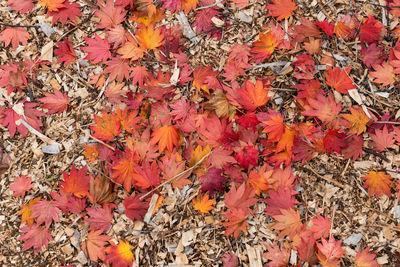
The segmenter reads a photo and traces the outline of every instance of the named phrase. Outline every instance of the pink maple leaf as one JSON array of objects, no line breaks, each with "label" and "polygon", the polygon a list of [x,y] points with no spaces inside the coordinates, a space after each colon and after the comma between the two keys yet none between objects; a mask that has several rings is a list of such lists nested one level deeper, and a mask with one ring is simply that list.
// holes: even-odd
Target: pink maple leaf
[{"label": "pink maple leaf", "polygon": [[12,184],[8,187],[14,192],[13,195],[15,197],[20,196],[24,196],[26,192],[26,191],[30,190],[33,186],[34,185],[30,182],[32,181],[30,177],[27,177],[23,175],[22,176],[16,177],[14,180],[13,184]]}]

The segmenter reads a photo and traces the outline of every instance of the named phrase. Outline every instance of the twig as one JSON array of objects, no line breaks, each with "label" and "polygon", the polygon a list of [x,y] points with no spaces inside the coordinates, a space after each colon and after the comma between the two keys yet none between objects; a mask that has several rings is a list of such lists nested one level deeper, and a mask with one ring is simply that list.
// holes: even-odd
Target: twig
[{"label": "twig", "polygon": [[196,11],[209,8],[213,7],[219,4],[221,2],[219,0],[215,0],[217,1],[213,4],[209,5],[196,8]]},{"label": "twig", "polygon": [[373,121],[373,125],[375,123],[380,124],[387,124],[400,125],[400,122],[386,121],[376,121],[374,122]]},{"label": "twig", "polygon": [[343,189],[345,189],[345,186],[338,182],[330,178],[323,176],[319,174],[314,170],[311,167],[307,166],[302,167],[310,171],[319,178],[320,178],[339,187]]},{"label": "twig", "polygon": [[387,162],[390,162],[390,160],[386,158],[386,157],[379,153],[373,150],[368,148],[362,147],[362,150],[367,153],[372,154],[378,157]]},{"label": "twig", "polygon": [[[89,134],[90,135],[88,136],[99,143],[103,144],[105,146],[113,151],[115,151],[115,148],[110,145],[109,145],[101,140]],[[82,132],[84,131],[79,124],[78,126]]]},{"label": "twig", "polygon": [[213,151],[212,150],[205,155],[193,166],[187,169],[176,175],[165,181],[153,189],[142,196],[140,198],[141,200],[145,198],[152,193],[165,185],[181,177],[187,173],[194,169],[204,161]]},{"label": "twig", "polygon": [[4,23],[0,23],[0,26],[13,27],[15,28],[19,27],[30,28],[40,28],[40,26],[38,25],[13,25]]}]

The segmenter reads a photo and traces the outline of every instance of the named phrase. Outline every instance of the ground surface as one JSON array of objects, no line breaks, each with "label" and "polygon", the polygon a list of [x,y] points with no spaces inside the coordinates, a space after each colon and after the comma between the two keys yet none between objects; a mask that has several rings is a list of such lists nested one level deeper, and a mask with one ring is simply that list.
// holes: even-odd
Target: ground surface
[{"label": "ground surface", "polygon": [[[23,91],[7,96],[6,90],[2,87],[1,96],[14,102],[24,99],[35,102],[54,88],[67,92],[71,102],[67,111],[42,117],[41,133],[62,145],[61,153],[51,155],[41,152],[43,141],[31,132],[25,137],[18,133],[11,137],[7,127],[0,128],[0,146],[9,159],[9,167],[0,177],[0,263],[4,266],[50,266],[65,265],[88,266],[94,262],[89,263],[80,246],[81,238],[88,230],[79,215],[61,216],[60,221],[50,228],[53,239],[47,248],[38,253],[28,250],[21,253],[21,217],[18,213],[23,205],[33,198],[51,199],[49,192],[58,190],[63,171],[69,173],[72,163],[79,167],[87,165],[89,173],[97,174],[100,167],[88,161],[83,154],[85,145],[95,143],[89,126],[94,125],[93,115],[104,109],[112,110],[113,106],[101,90],[89,82],[88,74],[97,73],[101,68],[96,64],[66,66],[58,63],[55,55],[50,59],[53,63],[39,68],[35,82],[31,81]],[[278,239],[278,233],[271,228],[274,221],[264,213],[265,203],[260,201],[253,207],[254,213],[248,220],[249,225],[246,232],[237,239],[224,235],[224,228],[219,223],[223,218],[220,211],[225,210],[224,195],[216,193],[214,207],[210,214],[200,214],[192,208],[192,201],[201,189],[201,185],[192,173],[193,182],[182,190],[167,184],[156,193],[164,197],[163,205],[156,210],[150,223],[133,221],[126,216],[121,208],[125,193],[121,187],[116,189],[118,209],[114,212],[112,227],[108,234],[116,240],[122,238],[132,244],[135,262],[138,266],[156,266],[178,263],[203,266],[219,266],[223,254],[232,251],[239,257],[239,266],[257,266],[268,262],[261,255],[266,252],[266,245]],[[377,198],[369,196],[362,179],[368,171],[383,169],[395,179],[400,159],[397,145],[381,153],[387,158],[387,162],[373,153],[365,153],[355,161],[351,159],[343,160],[343,156],[338,154],[321,154],[306,163],[294,162],[292,166],[293,173],[299,180],[297,200],[304,221],[321,212],[333,221],[331,233],[338,240],[343,240],[342,247],[346,252],[341,259],[341,266],[352,266],[356,252],[369,246],[375,251],[379,263],[388,266],[399,264],[400,232],[398,226],[398,194]],[[266,4],[270,1],[250,1],[250,6],[239,10],[229,1],[219,6],[224,24],[220,40],[203,32],[197,35],[199,42],[195,44],[184,38],[190,65],[203,64],[220,72],[227,58],[227,52],[234,43],[250,44],[256,40],[264,25],[269,25],[274,19],[267,16]],[[400,109],[400,96],[397,84],[390,88],[373,83],[375,90],[389,93],[385,98],[374,93],[365,81],[366,69],[361,59],[359,41],[336,41],[324,38],[320,54],[316,56],[319,60],[324,53],[347,59],[338,63],[352,66],[351,78],[359,84],[358,91],[367,106],[378,114],[390,113],[393,119]],[[0,52],[1,66],[28,58],[32,60],[41,55],[41,49],[51,41],[56,42],[67,36],[76,50],[85,45],[84,37],[89,36],[93,37],[98,21],[92,13],[91,3],[77,1],[81,6],[82,15],[77,25],[54,25],[55,32],[48,37],[38,28],[28,28],[31,37],[23,49],[14,50],[11,46],[2,48]],[[387,31],[394,29],[398,20],[388,15],[382,1],[319,1],[297,1],[298,8],[286,22],[291,26],[304,17],[317,21],[322,15],[334,23],[339,16],[350,12],[365,17],[372,15],[379,21],[385,20]],[[277,75],[269,67],[246,71],[246,79],[253,79],[261,76],[275,76],[273,96],[269,107],[281,113],[290,121],[298,113],[293,86],[299,82],[293,76],[293,67]],[[39,25],[40,21],[52,25],[51,18],[46,18],[46,11],[38,5],[31,11],[22,15],[16,12],[9,12],[6,1],[1,1],[1,22],[9,24]],[[34,185],[25,198],[14,197],[9,187],[17,176],[31,176]],[[286,51],[276,51],[262,63],[279,62],[293,62],[301,47]],[[179,87],[182,95],[192,96],[192,101],[198,105],[202,103],[202,93],[189,85]],[[168,12],[161,25],[171,25],[178,22],[177,15]],[[347,95],[335,96],[345,106],[350,106],[353,100]],[[160,68],[156,60],[148,59],[148,64],[156,69]],[[174,65],[163,64],[162,70],[173,72]],[[383,42],[394,47],[395,38],[388,37]],[[194,18],[193,10],[187,16],[191,23]],[[80,60],[86,55],[81,50],[77,56]],[[132,90],[132,86],[126,82],[126,89]],[[250,21],[242,22],[245,14]]]}]

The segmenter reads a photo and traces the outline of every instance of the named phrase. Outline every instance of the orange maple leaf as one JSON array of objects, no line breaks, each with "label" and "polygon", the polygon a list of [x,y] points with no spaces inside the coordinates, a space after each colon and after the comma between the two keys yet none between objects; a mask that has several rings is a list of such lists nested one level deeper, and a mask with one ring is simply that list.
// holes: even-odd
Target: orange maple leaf
[{"label": "orange maple leaf", "polygon": [[190,10],[194,10],[196,7],[199,1],[200,0],[181,0],[181,10],[183,10],[186,14],[189,13]]},{"label": "orange maple leaf", "polygon": [[275,18],[279,21],[280,20],[289,18],[292,14],[293,11],[297,9],[296,3],[294,1],[290,0],[272,0],[272,4],[267,5],[266,7],[269,11],[269,16],[273,16],[278,18]]},{"label": "orange maple leaf", "polygon": [[5,42],[5,46],[7,46],[11,43],[14,50],[18,48],[20,42],[23,46],[27,44],[27,40],[31,37],[30,36],[26,29],[22,27],[6,27],[6,29],[5,30],[1,32],[0,41],[4,41]]},{"label": "orange maple leaf", "polygon": [[115,180],[117,182],[123,185],[126,190],[129,191],[135,182],[134,178],[138,175],[137,174],[134,168],[135,166],[138,162],[138,158],[135,152],[130,151],[132,150],[127,149],[127,150],[123,155],[112,167],[113,172],[112,170],[111,178]]},{"label": "orange maple leaf", "polygon": [[366,131],[366,125],[370,120],[371,119],[367,116],[362,108],[358,106],[354,106],[349,108],[351,114],[343,114],[342,117],[344,117],[350,124],[349,134],[355,134],[359,135],[364,132]]},{"label": "orange maple leaf", "polygon": [[194,85],[198,91],[203,90],[209,94],[210,93],[209,90],[208,84],[206,81],[207,78],[211,76],[215,76],[218,75],[218,72],[214,71],[212,71],[211,66],[205,67],[199,66],[193,73],[193,87]]},{"label": "orange maple leaf", "polygon": [[239,236],[241,231],[242,232],[246,232],[248,224],[246,220],[247,216],[246,212],[244,210],[240,209],[233,209],[222,213],[227,219],[227,221],[222,222],[222,225],[226,227],[227,228],[224,234],[224,235],[228,235],[233,234],[236,240]]},{"label": "orange maple leaf", "polygon": [[125,59],[136,60],[143,57],[144,51],[144,49],[143,48],[139,46],[138,42],[132,37],[129,34],[128,36],[128,41],[123,44],[122,47],[117,50],[118,53],[121,54],[121,58]]},{"label": "orange maple leaf", "polygon": [[105,261],[107,263],[112,265],[113,266],[120,266],[122,267],[127,266],[125,267],[131,266],[134,260],[134,256],[131,250],[132,248],[129,242],[119,239],[118,242],[120,243],[116,244],[114,242],[110,241],[111,246],[107,247],[105,250],[107,254]]},{"label": "orange maple leaf", "polygon": [[271,216],[277,221],[274,225],[273,228],[276,230],[280,231],[279,237],[289,236],[291,239],[296,234],[303,228],[303,224],[301,222],[300,216],[299,212],[291,208],[289,209],[280,209],[281,213],[281,214]]},{"label": "orange maple leaf", "polygon": [[256,58],[261,61],[267,58],[274,52],[275,48],[279,45],[280,41],[271,31],[269,31],[265,33],[259,33],[259,40],[254,42],[253,43],[253,47],[251,50],[252,53],[255,54],[255,58]]},{"label": "orange maple leaf", "polygon": [[213,199],[209,199],[209,197],[208,193],[204,194],[205,195],[198,194],[197,198],[193,200],[193,208],[201,213],[208,213],[214,208],[213,205],[214,201]]},{"label": "orange maple leaf", "polygon": [[268,96],[268,90],[264,88],[264,84],[261,80],[257,80],[255,84],[249,81],[246,81],[241,88],[238,89],[238,100],[241,105],[246,109],[250,111],[254,110],[258,107],[262,106],[266,104],[270,98]]},{"label": "orange maple leaf", "polygon": [[104,141],[110,141],[116,136],[120,133],[120,121],[118,120],[117,119],[115,114],[109,114],[106,112],[102,112],[102,116],[101,117],[96,115],[94,115],[95,125],[90,127],[90,129],[94,132],[93,136]]},{"label": "orange maple leaf", "polygon": [[258,119],[264,124],[264,128],[262,132],[268,134],[268,140],[272,142],[278,142],[281,138],[285,130],[284,117],[278,112],[269,109],[268,113],[262,113],[263,115],[259,114]]},{"label": "orange maple leaf", "polygon": [[36,218],[32,218],[31,215],[33,211],[31,208],[34,205],[38,203],[41,199],[40,197],[36,197],[38,198],[31,199],[28,203],[28,204],[22,206],[20,212],[19,210],[18,214],[21,215],[21,224],[25,222],[27,222],[27,224],[31,226],[34,223],[35,219]]},{"label": "orange maple leaf", "polygon": [[89,162],[93,162],[97,159],[98,155],[99,154],[97,149],[95,145],[85,145],[85,152],[83,152],[83,154]]},{"label": "orange maple leaf", "polygon": [[178,141],[179,135],[175,127],[171,125],[165,125],[163,126],[152,133],[152,137],[150,141],[151,146],[157,143],[158,143],[158,147],[160,152],[164,151],[167,147],[168,152],[172,153],[173,147],[178,145]]},{"label": "orange maple leaf", "polygon": [[376,254],[372,253],[369,252],[370,247],[366,247],[363,251],[358,251],[355,257],[355,266],[358,267],[378,267],[380,266],[375,258],[376,256]]},{"label": "orange maple leaf", "polygon": [[48,11],[55,12],[59,11],[59,9],[64,8],[65,8],[65,5],[63,3],[66,1],[64,0],[39,0],[39,4],[43,7],[48,9]]},{"label": "orange maple leaf", "polygon": [[296,131],[293,127],[286,125],[285,130],[281,138],[278,143],[276,148],[276,152],[280,152],[285,150],[291,157],[292,153],[292,149],[295,135],[296,135]]},{"label": "orange maple leaf", "polygon": [[96,262],[99,259],[104,261],[105,257],[105,255],[104,251],[108,241],[112,238],[111,237],[107,235],[102,235],[103,230],[96,230],[88,233],[87,240],[81,243],[81,247],[87,257],[91,260]]},{"label": "orange maple leaf", "polygon": [[388,196],[391,194],[390,189],[393,187],[392,178],[384,172],[380,171],[376,172],[377,171],[370,171],[363,179],[365,180],[364,187],[364,188],[368,188],[368,192],[370,196],[375,195],[376,197],[380,197],[384,194]]},{"label": "orange maple leaf", "polygon": [[63,172],[63,174],[64,182],[60,182],[60,191],[74,194],[76,197],[81,198],[88,195],[89,185],[90,181],[90,177],[86,175],[86,173],[87,167],[85,166],[78,171],[77,170],[74,165],[72,167],[69,175],[65,172]]},{"label": "orange maple leaf", "polygon": [[161,46],[164,42],[164,36],[161,32],[160,28],[155,29],[153,25],[150,25],[142,27],[136,32],[136,38],[138,39],[140,47],[143,49],[148,49],[153,50]]},{"label": "orange maple leaf", "polygon": [[376,79],[372,81],[376,83],[380,83],[384,86],[391,85],[395,82],[395,75],[393,66],[386,62],[384,62],[380,65],[375,65],[371,66],[376,70],[374,72],[370,72],[370,75]]},{"label": "orange maple leaf", "polygon": [[330,67],[328,67],[328,71],[325,76],[327,85],[331,86],[332,87],[337,91],[340,93],[344,94],[348,94],[348,90],[356,88],[352,80],[349,76],[350,71],[351,67],[346,68],[342,70],[338,67],[334,68]]},{"label": "orange maple leaf", "polygon": [[259,196],[261,192],[265,192],[270,189],[269,179],[272,175],[273,171],[272,169],[267,170],[266,165],[262,166],[258,171],[253,170],[249,173],[249,177],[248,182],[255,190],[255,194]]}]

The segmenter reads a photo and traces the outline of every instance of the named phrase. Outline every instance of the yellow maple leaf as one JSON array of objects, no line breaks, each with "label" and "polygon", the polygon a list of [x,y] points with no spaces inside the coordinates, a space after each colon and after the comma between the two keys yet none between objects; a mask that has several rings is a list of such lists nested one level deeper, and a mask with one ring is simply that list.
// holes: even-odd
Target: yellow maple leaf
[{"label": "yellow maple leaf", "polygon": [[370,119],[365,113],[363,109],[358,106],[354,106],[356,107],[350,107],[349,109],[351,113],[352,114],[344,114],[342,115],[350,124],[349,134],[355,134],[359,135],[365,131],[366,131],[366,125],[369,121]]},{"label": "yellow maple leaf", "polygon": [[369,195],[376,195],[374,196],[379,197],[384,194],[388,196],[390,196],[391,192],[390,191],[391,187],[393,187],[392,178],[384,172],[379,171],[379,172],[374,171],[370,171],[363,179],[365,180],[364,187],[364,188],[368,188],[368,191]]},{"label": "yellow maple leaf", "polygon": [[39,197],[37,198],[32,199],[27,203],[29,204],[24,205],[18,213],[20,216],[21,214],[21,223],[27,222],[28,225],[32,225],[34,223],[35,219],[30,217],[33,211],[32,211],[31,207],[39,202],[41,198]]},{"label": "yellow maple leaf", "polygon": [[212,206],[214,202],[214,200],[213,199],[209,199],[209,195],[207,193],[203,195],[199,194],[198,194],[197,198],[193,200],[193,208],[201,213],[209,213],[214,207]]},{"label": "yellow maple leaf", "polygon": [[204,148],[199,145],[194,150],[192,149],[190,157],[189,166],[190,167],[194,166],[197,162],[198,162],[206,155],[211,151],[211,147],[208,145],[204,147]]},{"label": "yellow maple leaf", "polygon": [[64,0],[39,0],[39,4],[43,7],[47,8],[49,12],[50,11],[55,12],[59,11],[60,8],[64,8],[66,6],[63,3],[66,1]]},{"label": "yellow maple leaf", "polygon": [[136,38],[138,39],[140,47],[143,49],[148,49],[153,50],[161,46],[164,42],[164,37],[162,33],[161,32],[160,27],[155,29],[153,25],[151,23],[150,25],[142,27],[138,30],[136,34]]},{"label": "yellow maple leaf", "polygon": [[178,139],[179,135],[175,127],[171,125],[165,125],[160,128],[154,132],[152,133],[152,137],[150,141],[151,146],[157,143],[158,143],[159,151],[161,152],[165,150],[167,148],[168,152],[172,153],[173,147],[178,145]]}]

